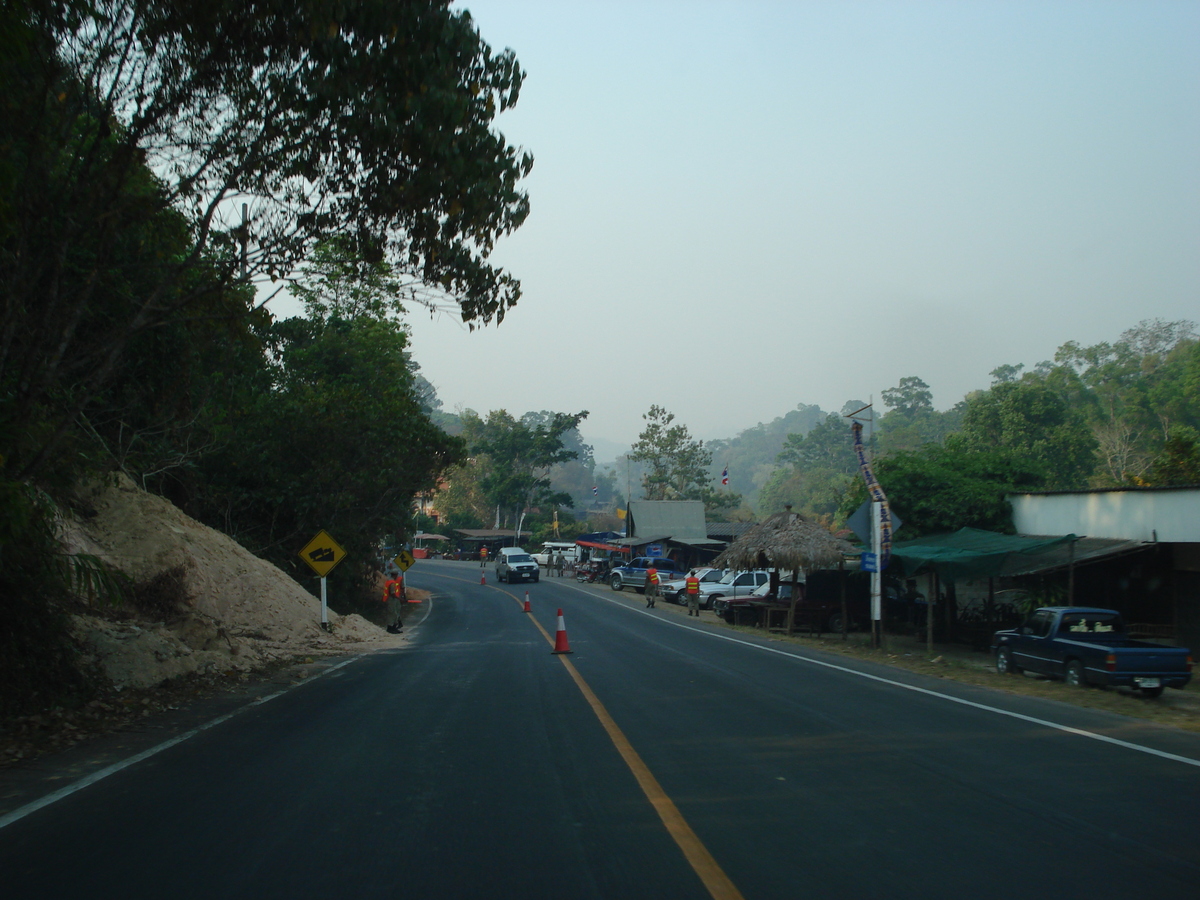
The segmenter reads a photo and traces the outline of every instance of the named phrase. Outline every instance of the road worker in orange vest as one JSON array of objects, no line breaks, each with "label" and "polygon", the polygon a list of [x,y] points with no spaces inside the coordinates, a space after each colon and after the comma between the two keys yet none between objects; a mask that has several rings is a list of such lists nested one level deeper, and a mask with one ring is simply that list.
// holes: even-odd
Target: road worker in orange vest
[{"label": "road worker in orange vest", "polygon": [[388,619],[387,632],[393,634],[399,634],[402,630],[402,623],[400,614],[401,606],[405,599],[405,592],[404,577],[402,572],[396,571],[391,579],[385,583],[385,592],[382,599],[387,606],[386,614]]},{"label": "road worker in orange vest", "polygon": [[699,578],[696,575],[695,569],[691,569],[685,579],[688,610],[688,616],[699,616],[699,606],[700,584]]},{"label": "road worker in orange vest", "polygon": [[646,582],[644,591],[647,602],[647,608],[653,608],[657,599],[659,587],[659,575],[657,570],[653,565],[646,570]]}]

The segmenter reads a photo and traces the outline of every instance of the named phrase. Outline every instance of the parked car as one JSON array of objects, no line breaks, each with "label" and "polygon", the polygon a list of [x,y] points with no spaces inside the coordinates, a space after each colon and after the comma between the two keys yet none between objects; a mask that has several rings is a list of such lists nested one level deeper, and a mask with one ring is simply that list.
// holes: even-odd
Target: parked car
[{"label": "parked car", "polygon": [[700,608],[717,610],[719,614],[723,606],[717,605],[737,597],[744,597],[769,584],[770,573],[766,570],[739,571],[729,570],[716,582],[702,583],[700,587]]},{"label": "parked car", "polygon": [[609,575],[609,584],[613,591],[620,591],[627,587],[632,588],[640,593],[644,591],[646,579],[646,570],[652,567],[656,568],[659,574],[660,583],[685,577],[685,573],[676,568],[675,564],[670,558],[660,558],[642,557],[632,559],[627,563],[612,569]]},{"label": "parked car", "polygon": [[[685,606],[687,602],[686,587],[686,573],[683,578],[675,579],[660,584],[660,593],[664,599]],[[696,569],[696,575],[702,585],[719,581],[725,575],[725,570],[708,567]]]},{"label": "parked car", "polygon": [[1129,639],[1119,612],[1109,609],[1078,607],[1046,607],[1035,610],[1020,627],[996,632],[992,644],[997,670],[1002,674],[1019,674],[1025,670],[1064,680],[1071,685],[1124,685],[1133,687],[1150,697],[1158,697],[1165,687],[1183,688],[1190,680],[1193,663],[1189,650]]},{"label": "parked car", "polygon": [[496,558],[495,567],[497,579],[503,582],[524,581],[539,582],[540,569],[536,561],[524,549],[517,547],[501,548]]}]

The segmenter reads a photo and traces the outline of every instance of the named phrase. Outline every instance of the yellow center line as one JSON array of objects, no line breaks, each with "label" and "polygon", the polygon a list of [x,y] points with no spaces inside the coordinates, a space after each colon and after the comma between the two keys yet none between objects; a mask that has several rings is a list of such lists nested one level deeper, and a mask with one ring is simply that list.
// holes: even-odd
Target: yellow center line
[{"label": "yellow center line", "polygon": [[[610,714],[566,655],[558,655],[559,659],[583,695],[669,833],[714,900],[744,900],[743,895],[724,872],[658,782]],[[532,615],[530,620],[553,649],[555,640]],[[510,597],[523,609],[523,601],[507,590],[488,585],[494,590]],[[467,581],[451,576],[437,576],[455,580]]]},{"label": "yellow center line", "polygon": [[560,654],[559,658],[577,685],[668,831],[714,900],[743,900],[743,896],[724,872],[693,830],[584,679],[566,656]]}]

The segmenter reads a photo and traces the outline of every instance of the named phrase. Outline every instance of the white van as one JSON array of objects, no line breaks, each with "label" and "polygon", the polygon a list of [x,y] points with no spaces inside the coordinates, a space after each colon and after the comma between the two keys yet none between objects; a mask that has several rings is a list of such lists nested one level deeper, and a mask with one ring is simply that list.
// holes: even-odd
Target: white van
[{"label": "white van", "polygon": [[544,542],[542,550],[532,556],[541,567],[549,567],[551,558],[556,558],[560,552],[567,564],[572,564],[578,562],[580,548],[574,542]]},{"label": "white van", "polygon": [[539,582],[540,570],[538,564],[524,549],[517,547],[507,547],[500,549],[496,558],[495,566],[496,576],[499,581],[511,583],[515,580]]}]

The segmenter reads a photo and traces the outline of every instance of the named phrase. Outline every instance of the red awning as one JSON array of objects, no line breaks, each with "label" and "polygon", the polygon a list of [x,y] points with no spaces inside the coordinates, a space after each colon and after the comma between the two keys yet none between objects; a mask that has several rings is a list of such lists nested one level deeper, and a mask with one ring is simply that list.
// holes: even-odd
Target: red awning
[{"label": "red awning", "polygon": [[576,541],[576,545],[590,548],[606,550],[613,552],[628,553],[632,553],[632,548],[613,545],[599,542],[581,541]]}]

